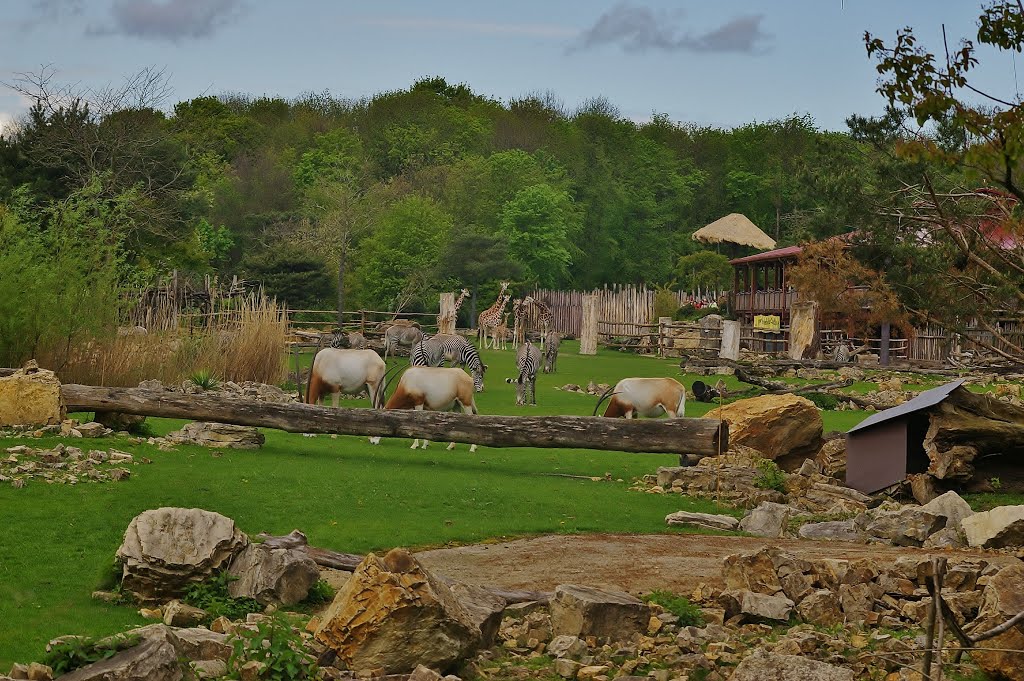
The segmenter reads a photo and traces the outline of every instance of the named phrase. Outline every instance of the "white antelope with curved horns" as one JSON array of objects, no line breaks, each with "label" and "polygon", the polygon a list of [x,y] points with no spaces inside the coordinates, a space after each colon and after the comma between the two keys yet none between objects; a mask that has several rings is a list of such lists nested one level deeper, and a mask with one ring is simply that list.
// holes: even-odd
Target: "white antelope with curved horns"
[{"label": "white antelope with curved horns", "polygon": [[[474,399],[474,385],[472,377],[460,368],[412,366],[408,368],[402,376],[396,389],[385,405],[385,409],[405,409],[439,411],[452,411],[458,404],[466,414],[478,414]],[[426,450],[429,440],[416,438],[411,448],[416,449],[422,440],[422,448]],[[476,451],[477,445],[473,444],[470,448],[471,452]],[[452,442],[447,449],[453,449],[456,443]]]},{"label": "white antelope with curved horns", "polygon": [[385,361],[373,350],[367,350],[324,348],[317,353],[314,359],[306,394],[306,404],[316,404],[324,394],[331,394],[333,407],[338,407],[340,393],[354,394],[366,387],[373,408],[381,408],[383,401],[383,381],[386,369]]},{"label": "white antelope with curved horns", "polygon": [[609,403],[604,414],[605,417],[618,417],[623,416],[628,419],[638,416],[652,418],[667,414],[671,419],[684,416],[686,392],[685,387],[674,378],[628,378],[620,380],[615,386],[604,393],[593,410],[595,415],[602,402],[610,397]]}]

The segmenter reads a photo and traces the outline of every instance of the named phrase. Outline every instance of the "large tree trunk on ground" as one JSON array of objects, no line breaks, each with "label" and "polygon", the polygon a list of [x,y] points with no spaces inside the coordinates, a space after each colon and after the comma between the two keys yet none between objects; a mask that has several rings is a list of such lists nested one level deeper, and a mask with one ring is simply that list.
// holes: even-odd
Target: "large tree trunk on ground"
[{"label": "large tree trunk on ground", "polygon": [[342,434],[413,438],[504,447],[582,448],[643,453],[669,453],[711,456],[728,449],[728,425],[718,420],[686,418],[670,419],[619,419],[571,416],[528,417],[468,415],[448,412],[382,411],[367,409],[334,409],[312,405],[266,403],[209,395],[184,395],[135,389],[100,387],[68,384],[60,387],[68,411],[112,411],[158,417],[177,418],[273,428],[290,432]]},{"label": "large tree trunk on ground", "polygon": [[924,447],[930,460],[929,472],[938,478],[946,480],[969,481],[974,475],[976,458],[998,454],[1008,465],[1015,463],[1018,467],[1024,464],[1024,409],[999,400],[988,394],[975,394],[959,386],[941,403],[929,413],[930,426],[924,440]]}]

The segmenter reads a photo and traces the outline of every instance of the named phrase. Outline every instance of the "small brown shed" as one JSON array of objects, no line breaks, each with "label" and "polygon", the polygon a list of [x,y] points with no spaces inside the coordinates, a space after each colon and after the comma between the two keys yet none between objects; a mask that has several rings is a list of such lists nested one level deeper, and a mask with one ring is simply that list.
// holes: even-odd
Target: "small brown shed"
[{"label": "small brown shed", "polygon": [[899,406],[873,414],[847,433],[847,463],[846,482],[848,486],[869,494],[901,482],[910,474],[927,472],[929,457],[924,447],[924,441],[930,425],[928,410],[944,401],[953,391],[964,383],[963,378],[924,392]]}]

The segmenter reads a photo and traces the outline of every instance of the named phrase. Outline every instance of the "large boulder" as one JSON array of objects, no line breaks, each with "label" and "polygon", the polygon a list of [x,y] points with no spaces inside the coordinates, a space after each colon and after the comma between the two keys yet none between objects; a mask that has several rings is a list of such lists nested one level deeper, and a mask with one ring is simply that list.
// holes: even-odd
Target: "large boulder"
[{"label": "large boulder", "polygon": [[68,674],[61,676],[62,681],[179,681],[185,677],[177,650],[168,636],[151,636],[143,639],[141,643],[109,658],[80,668]]},{"label": "large boulder", "polygon": [[729,681],[854,681],[855,677],[852,670],[822,662],[802,656],[771,653],[759,648],[750,653],[736,668]]},{"label": "large boulder", "polygon": [[947,519],[945,527],[959,529],[963,520],[975,514],[967,502],[960,497],[955,491],[949,491],[936,497],[922,506],[921,510]]},{"label": "large boulder", "polygon": [[294,548],[274,548],[260,544],[250,544],[231,561],[228,571],[236,579],[228,584],[230,596],[252,598],[264,604],[292,605],[305,599],[310,589],[319,578],[319,569],[304,547]]},{"label": "large boulder", "polygon": [[559,585],[556,589],[550,604],[552,631],[554,635],[576,636],[581,638],[589,636],[615,641],[625,641],[635,634],[646,632],[651,616],[650,607],[628,593],[604,590],[590,587],[571,585]]},{"label": "large boulder", "polygon": [[165,437],[170,441],[177,444],[191,444],[209,447],[221,448],[254,449],[261,447],[265,441],[265,437],[258,429],[253,427],[209,422],[193,422],[185,425],[181,430],[170,433]]},{"label": "large boulder", "polygon": [[802,599],[797,606],[798,615],[805,622],[821,626],[828,627],[842,623],[844,619],[840,599],[831,591],[827,589],[819,589]]},{"label": "large boulder", "polygon": [[356,670],[382,669],[387,673],[409,673],[421,664],[431,668],[444,670],[471,655],[482,643],[482,635],[475,616],[465,608],[447,585],[429,572],[405,549],[394,549],[382,557],[371,553],[360,564],[324,614],[315,635],[317,641],[334,651],[349,668]]},{"label": "large boulder", "polygon": [[1001,506],[984,512],[980,512],[965,518],[960,522],[968,543],[971,547],[994,548],[1024,545],[1024,505],[1016,506]]},{"label": "large boulder", "polygon": [[749,511],[739,523],[738,528],[743,531],[757,536],[775,538],[780,537],[784,534],[788,521],[794,510],[791,506],[766,501]]},{"label": "large boulder", "polygon": [[743,445],[757,450],[770,459],[799,464],[806,457],[812,457],[821,449],[823,428],[820,412],[810,400],[790,394],[768,395],[738,401],[709,411],[705,418],[726,420],[729,425],[730,444]]},{"label": "large boulder", "polygon": [[16,371],[9,376],[0,377],[0,426],[29,425],[40,426],[60,424],[65,419],[66,411],[61,395],[60,382],[52,371],[39,369],[35,362],[31,361],[23,368]]},{"label": "large boulder", "polygon": [[[1024,563],[1018,562],[1004,568],[991,577],[983,592],[983,601],[977,617],[966,630],[969,635],[976,635],[1000,625],[1024,610],[1024,591],[1021,587],[1024,582]],[[1006,679],[1010,681],[1024,681],[1024,652],[1007,652],[1024,650],[1024,623],[1020,623],[1005,632],[978,645],[983,648],[1003,649],[999,650],[971,650],[970,656],[986,674],[993,678]]]},{"label": "large boulder", "polygon": [[739,520],[733,516],[682,511],[678,511],[666,516],[666,523],[671,526],[686,526],[690,525],[709,529],[722,530],[735,530],[739,524]]},{"label": "large boulder", "polygon": [[228,567],[233,557],[249,544],[248,537],[236,527],[234,521],[220,514],[206,510],[165,507],[144,512],[133,518],[125,533],[123,541],[116,554],[123,567],[122,588],[144,602],[161,601],[182,596],[192,583],[208,578],[215,572]]},{"label": "large boulder", "polygon": [[944,527],[946,523],[946,518],[926,511],[922,507],[908,506],[898,511],[879,513],[875,514],[874,518],[869,520],[864,528],[867,535],[900,546],[921,546],[928,537]]}]

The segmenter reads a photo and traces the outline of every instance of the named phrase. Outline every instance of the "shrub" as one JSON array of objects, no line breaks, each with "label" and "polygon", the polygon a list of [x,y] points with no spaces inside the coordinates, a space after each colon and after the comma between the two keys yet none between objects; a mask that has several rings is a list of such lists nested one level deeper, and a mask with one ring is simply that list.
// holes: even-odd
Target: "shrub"
[{"label": "shrub", "polygon": [[251,598],[240,598],[232,597],[228,590],[228,584],[236,579],[223,571],[208,579],[191,586],[182,599],[183,602],[206,611],[211,620],[221,616],[234,620],[243,619],[250,613],[262,612],[264,608],[259,602]]},{"label": "shrub", "polygon": [[82,667],[113,657],[119,652],[137,644],[141,638],[137,635],[120,634],[106,639],[97,640],[89,637],[70,637],[50,646],[48,651],[42,660],[42,664],[49,666],[57,677]]},{"label": "shrub", "polygon": [[825,393],[809,393],[804,396],[815,404],[818,408],[826,410],[835,410],[838,406],[840,399],[838,396]]},{"label": "shrub", "polygon": [[690,602],[687,598],[668,591],[656,590],[643,597],[644,601],[659,605],[667,611],[679,618],[679,626],[703,626],[704,622],[703,614],[700,608]]},{"label": "shrub", "polygon": [[232,640],[233,651],[228,661],[229,678],[240,679],[240,669],[245,662],[256,661],[263,663],[260,677],[270,679],[292,679],[315,678],[317,670],[315,659],[304,651],[302,638],[284,617],[276,613],[268,619],[257,624],[257,631],[239,630]]},{"label": "shrub", "polygon": [[320,579],[310,588],[306,598],[302,601],[306,604],[315,606],[332,601],[337,591],[325,580]]},{"label": "shrub", "polygon": [[205,369],[201,369],[192,373],[188,379],[193,385],[202,389],[205,391],[214,390],[219,386],[219,382],[211,372]]},{"label": "shrub", "polygon": [[754,483],[759,489],[774,490],[785,493],[786,491],[785,483],[786,479],[785,474],[774,461],[767,459],[761,459],[756,464],[759,473],[755,478]]}]

